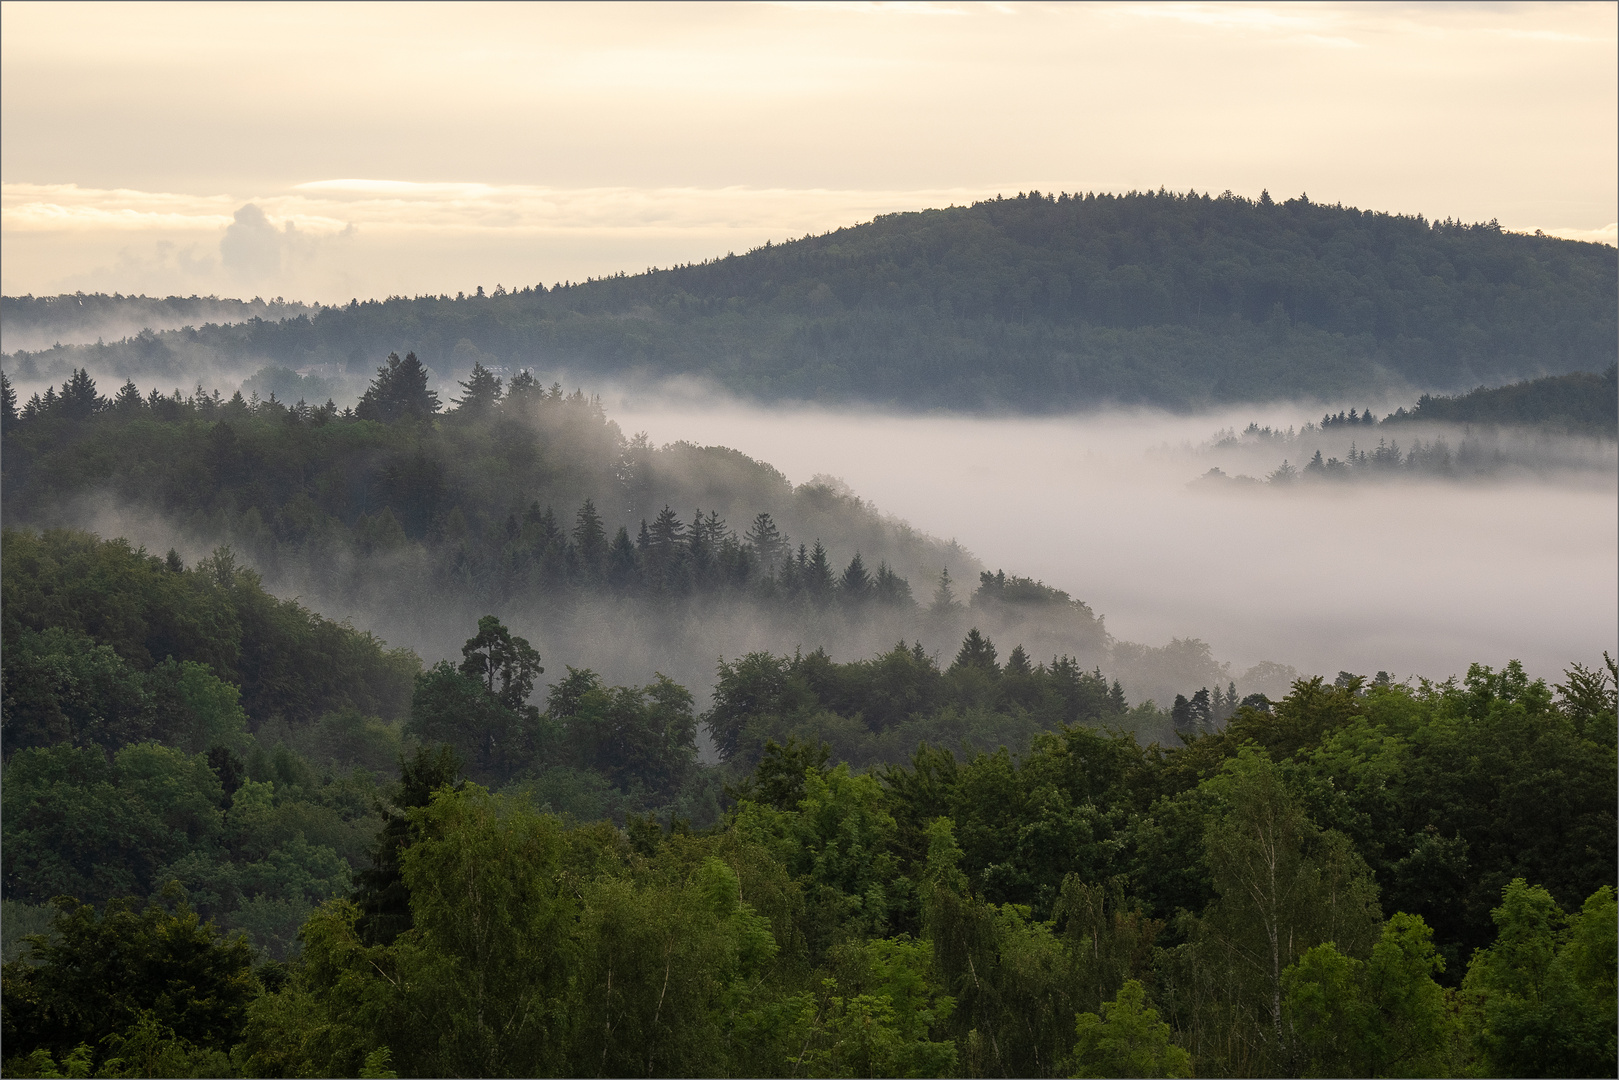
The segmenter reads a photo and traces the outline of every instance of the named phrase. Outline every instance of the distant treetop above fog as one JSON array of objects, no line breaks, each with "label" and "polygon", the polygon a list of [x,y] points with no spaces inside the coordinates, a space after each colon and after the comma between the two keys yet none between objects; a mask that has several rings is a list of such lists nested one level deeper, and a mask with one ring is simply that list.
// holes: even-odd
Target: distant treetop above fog
[{"label": "distant treetop above fog", "polygon": [[318,312],[321,305],[289,302],[279,297],[267,301],[256,296],[250,300],[222,298],[216,296],[164,297],[80,292],[55,296],[0,297],[0,325],[3,329],[4,352],[46,349],[59,342],[67,345],[92,343],[98,340],[117,341],[150,330],[156,332],[192,326],[246,322],[256,318],[277,321]]},{"label": "distant treetop above fog", "polygon": [[[1012,408],[1035,413],[1120,402],[1182,408],[1222,402],[1415,391],[1450,392],[1532,376],[1606,369],[1619,339],[1619,253],[1607,246],[1504,232],[1495,222],[1466,224],[1317,204],[1302,196],[1284,201],[1161,191],[1112,196],[1027,193],[964,207],[885,215],[865,224],[690,265],[557,286],[473,287],[464,294],[359,302],[281,320],[169,333],[97,350],[93,360],[117,375],[191,378],[214,367],[375,365],[375,356],[413,351],[440,380],[463,378],[475,362],[621,379],[697,375],[757,399],[861,400],[895,407]],[[7,358],[14,378],[59,378],[93,358],[83,346]]]}]

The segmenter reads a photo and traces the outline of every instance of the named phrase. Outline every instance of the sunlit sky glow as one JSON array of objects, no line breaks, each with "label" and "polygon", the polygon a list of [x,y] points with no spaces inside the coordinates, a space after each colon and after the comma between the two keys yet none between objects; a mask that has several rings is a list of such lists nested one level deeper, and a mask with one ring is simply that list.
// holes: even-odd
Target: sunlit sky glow
[{"label": "sunlit sky glow", "polygon": [[694,260],[910,209],[1024,190],[1228,189],[1477,221],[1614,243],[1619,212],[1619,5],[903,4],[601,5],[123,5],[5,3],[0,10],[0,285],[7,294],[86,290],[278,295],[316,301],[567,279]]}]

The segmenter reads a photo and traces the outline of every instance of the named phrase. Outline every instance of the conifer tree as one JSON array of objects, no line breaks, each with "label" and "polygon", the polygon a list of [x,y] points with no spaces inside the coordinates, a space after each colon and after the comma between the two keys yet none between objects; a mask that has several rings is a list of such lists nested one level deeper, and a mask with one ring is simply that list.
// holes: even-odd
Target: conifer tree
[{"label": "conifer tree", "polygon": [[502,394],[502,381],[479,362],[475,362],[469,380],[457,383],[463,388],[464,394],[454,402],[463,415],[474,417],[485,416],[499,404]]},{"label": "conifer tree", "polygon": [[979,631],[977,627],[972,627],[964,640],[951,669],[976,668],[998,674],[1000,669],[997,660],[997,652],[993,643]]},{"label": "conifer tree", "polygon": [[440,408],[438,394],[427,387],[428,372],[412,351],[402,361],[396,353],[390,353],[385,364],[378,368],[377,375],[356,408],[356,415],[359,419],[376,420],[389,423],[408,417],[422,419],[436,414]]},{"label": "conifer tree", "polygon": [[593,578],[599,577],[604,568],[608,547],[608,543],[602,519],[594,507],[593,500],[587,499],[577,512],[575,525],[572,534],[574,546],[588,575]]},{"label": "conifer tree", "polygon": [[0,431],[9,430],[18,419],[17,395],[13,386],[3,372],[0,372],[0,426]]},{"label": "conifer tree", "polygon": [[884,560],[879,565],[873,584],[874,595],[878,602],[887,606],[907,608],[915,606],[908,580],[896,574]]},{"label": "conifer tree", "polygon": [[835,587],[834,574],[830,564],[827,552],[821,542],[817,539],[807,562],[804,566],[803,588],[818,602],[824,602],[830,599]]},{"label": "conifer tree", "polygon": [[762,573],[768,576],[774,573],[778,561],[787,547],[787,538],[782,535],[769,513],[761,512],[757,516],[745,535],[745,539],[758,561]]},{"label": "conifer tree", "polygon": [[93,415],[107,404],[98,396],[94,380],[83,367],[75,370],[69,380],[63,384],[59,402],[60,414],[71,419],[85,419]]},{"label": "conifer tree", "polygon": [[874,587],[871,577],[865,567],[860,553],[856,552],[848,567],[843,571],[839,583],[839,594],[846,602],[854,604],[862,603],[872,595]]}]

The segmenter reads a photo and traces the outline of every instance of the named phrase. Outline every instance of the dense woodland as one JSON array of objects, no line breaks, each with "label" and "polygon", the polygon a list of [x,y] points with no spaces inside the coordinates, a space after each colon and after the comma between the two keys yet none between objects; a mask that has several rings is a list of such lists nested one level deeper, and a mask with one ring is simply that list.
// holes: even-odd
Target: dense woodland
[{"label": "dense woodland", "polygon": [[[1027,193],[962,207],[882,216],[869,223],[691,265],[575,284],[482,288],[468,295],[378,299],[281,318],[202,324],[113,342],[10,353],[5,367],[17,381],[60,380],[77,366],[166,387],[269,364],[365,378],[376,355],[413,352],[443,381],[465,378],[474,364],[623,379],[697,375],[756,399],[863,400],[901,407],[1001,407],[1045,411],[1120,402],[1179,408],[1226,401],[1338,396],[1411,387],[1445,391],[1539,375],[1602,370],[1610,364],[1619,327],[1619,259],[1612,247],[1502,232],[1494,223],[1467,225],[1310,202],[1162,191],[1120,195]],[[87,300],[7,300],[20,311]]]},{"label": "dense woodland", "polygon": [[[663,374],[706,349],[703,371],[764,396],[861,394],[918,402],[922,353],[966,360],[993,335],[1009,360],[963,383],[944,360],[937,400],[1010,400],[1038,354],[1058,405],[1105,395],[1175,403],[1240,393],[1270,355],[1328,384],[1363,361],[1426,383],[1611,364],[1614,260],[1610,249],[1325,207],[1164,195],[1028,198],[906,216],[710,264],[559,289],[374,304],[105,345],[96,363],[140,354],[167,377],[217,345],[297,364],[322,356],[370,376],[358,405],[124,387],[105,395],[82,363],[26,402],[4,381],[0,562],[0,855],[5,1074],[19,1076],[601,1075],[988,1076],[1394,1075],[1613,1076],[1616,1058],[1619,668],[1573,665],[1550,687],[1510,661],[1437,683],[1342,672],[1265,695],[1225,678],[1200,641],[1173,641],[1179,692],[1163,710],[1111,672],[1154,651],[1114,641],[1086,604],[887,520],[830,479],[799,486],[733,450],[626,438],[592,398],[490,369],[518,347]],[[1422,421],[1589,423],[1575,404],[1608,372],[1419,403]],[[629,675],[594,664],[591,619],[601,635],[691,639],[708,665],[695,677],[645,660]],[[453,628],[437,663],[378,637],[380,622],[325,618],[324,598]],[[751,620],[841,647],[710,649],[703,627]],[[1051,366],[1053,341],[1136,350],[1115,369]],[[1222,383],[1187,359],[1218,340],[1259,359]],[[169,550],[62,526],[100,516],[177,538]],[[1409,437],[1359,413],[1325,417],[1313,435]],[[427,365],[442,363],[448,338],[465,364],[456,401],[440,400]],[[541,642],[514,613],[575,619]],[[1021,292],[981,288],[1013,265],[1032,267]],[[22,357],[39,371],[86,350]],[[402,347],[375,370],[372,336]]]},{"label": "dense woodland", "polygon": [[[9,532],[4,536],[4,1071],[48,1075],[1611,1075],[1615,1060],[1615,673],[1572,666],[1557,687],[1528,679],[1514,662],[1441,683],[1300,679],[1281,701],[1200,697],[1176,710],[1180,736],[1147,744],[1125,730],[1121,689],[1061,658],[1039,665],[972,632],[947,668],[906,646],[858,663],[754,654],[721,666],[709,711],[669,679],[618,687],[537,651],[491,616],[471,628],[458,660],[431,667],[265,592],[223,554],[195,566],[75,532]],[[721,752],[717,766],[696,761],[699,724]],[[1029,735],[1016,753],[999,744],[1019,728]]]},{"label": "dense woodland", "polygon": [[[441,406],[416,358],[393,355],[355,410],[198,393],[185,397],[140,392],[131,382],[109,400],[83,370],[18,408],[7,385],[5,509],[9,521],[94,492],[139,505],[237,545],[268,569],[287,561],[338,565],[344,555],[410,554],[428,560],[436,584],[452,578],[481,602],[590,590],[663,598],[749,589],[791,602],[914,605],[910,585],[877,556],[888,549],[911,570],[920,561],[948,559],[950,550],[881,519],[847,494],[824,484],[794,489],[776,470],[725,448],[680,444],[657,451],[643,438],[626,440],[595,399],[541,387],[523,372],[509,385],[479,366],[454,410],[440,418]],[[825,525],[838,545],[867,543],[871,563],[856,548],[835,566],[819,535],[798,540],[778,526],[771,509],[793,527]],[[677,513],[668,499],[708,497],[709,508]],[[748,505],[747,499],[765,504],[736,529],[724,517]]]},{"label": "dense woodland", "polygon": [[[441,653],[459,646],[466,624],[493,610],[557,640],[595,635],[594,661],[622,677],[640,678],[647,654],[624,637],[626,624],[666,644],[659,668],[688,682],[710,676],[715,655],[839,644],[845,657],[922,637],[938,646],[959,639],[973,624],[996,637],[1014,636],[1038,656],[1069,654],[1092,666],[1108,661],[1110,641],[1101,618],[1082,602],[1030,578],[984,570],[970,554],[881,515],[833,479],[793,486],[773,468],[729,449],[679,443],[655,449],[642,437],[627,439],[593,398],[540,387],[522,372],[507,383],[479,365],[447,412],[417,362],[396,355],[383,364],[356,410],[213,395],[166,396],[128,384],[108,398],[85,371],[21,405],[6,399],[3,520],[38,527],[93,524],[104,510],[147,529],[158,543],[203,556],[224,543],[279,591],[316,598],[324,610],[361,611],[370,626],[409,626],[416,647]],[[1210,685],[1222,672],[1207,657],[1130,659],[1120,653],[1120,671],[1138,680],[1137,699]],[[1178,673],[1175,689],[1142,690],[1169,669]],[[636,657],[632,668],[602,658],[615,651]]]},{"label": "dense woodland", "polygon": [[1611,438],[1619,431],[1619,365],[1610,364],[1601,375],[1585,372],[1523,381],[1495,388],[1480,387],[1468,393],[1451,397],[1423,395],[1412,410],[1398,409],[1382,422],[1416,424],[1427,422],[1509,426],[1532,426],[1575,434],[1605,435]]}]

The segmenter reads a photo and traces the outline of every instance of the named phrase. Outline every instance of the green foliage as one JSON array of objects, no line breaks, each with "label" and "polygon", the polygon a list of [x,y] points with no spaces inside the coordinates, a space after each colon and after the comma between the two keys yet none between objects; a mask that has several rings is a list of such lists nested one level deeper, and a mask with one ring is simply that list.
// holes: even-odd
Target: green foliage
[{"label": "green foliage", "polygon": [[1127,980],[1115,1000],[1103,1003],[1101,1016],[1088,1012],[1079,1014],[1076,1023],[1077,1038],[1073,1053],[1077,1069],[1075,1077],[1189,1077],[1193,1075],[1191,1054],[1172,1043],[1170,1026],[1160,1021],[1158,1011],[1145,1005],[1145,992],[1141,982]]},{"label": "green foliage", "polygon": [[[428,372],[412,352],[401,361],[397,353],[390,353],[385,364],[378,368],[376,380],[363,397],[355,411],[359,419],[393,422],[403,419],[426,419],[439,411],[438,395],[427,387]],[[484,383],[479,381],[479,391],[485,391]]]},{"label": "green foliage", "polygon": [[[241,938],[225,940],[182,901],[171,912],[155,904],[142,909],[128,901],[109,901],[99,914],[93,907],[62,898],[51,938],[35,938],[30,964],[15,962],[5,965],[4,1024],[8,1055],[23,1056],[42,1050],[65,1061],[82,1045],[107,1047],[103,1064],[111,1075],[200,1075],[194,1062],[200,1050],[222,1055],[241,1037],[247,1009],[260,988],[251,968],[252,950]],[[180,1066],[180,1071],[166,1072],[167,1062]]]},{"label": "green foliage", "polygon": [[1517,878],[1503,888],[1501,905],[1490,912],[1499,932],[1494,944],[1474,954],[1463,985],[1479,1011],[1478,1043],[1488,1072],[1501,1076],[1606,1076],[1615,1065],[1615,944],[1619,923],[1612,885],[1605,885],[1588,898],[1578,915],[1566,917],[1548,891]]},{"label": "green foliage", "polygon": [[1284,973],[1285,1011],[1298,1042],[1295,1052],[1309,1075],[1431,1076],[1447,1074],[1455,1018],[1445,992],[1431,977],[1445,965],[1432,946],[1432,932],[1418,917],[1400,913],[1388,920],[1367,961],[1344,955],[1332,941],[1311,947]]},{"label": "green foliage", "polygon": [[[1612,1074],[1619,915],[1613,900],[1614,674],[1573,666],[1555,691],[1512,664],[1418,687],[1305,678],[1275,704],[1219,697],[1178,747],[1102,727],[1128,719],[1119,689],[1062,656],[1044,664],[971,633],[948,671],[917,644],[844,665],[822,654],[754,654],[720,665],[712,710],[699,719],[689,690],[660,675],[647,686],[618,686],[572,666],[531,706],[540,657],[492,616],[481,619],[460,660],[419,673],[405,725],[343,705],[258,727],[239,687],[203,658],[155,661],[131,647],[150,635],[126,616],[162,606],[109,600],[149,587],[253,592],[224,555],[195,570],[61,535],[54,549],[103,567],[105,588],[85,597],[113,614],[49,617],[51,593],[16,575],[22,613],[6,641],[7,701],[34,701],[36,746],[7,747],[1,810],[8,951],[56,893],[103,905],[102,917],[63,898],[52,928],[5,968],[6,1071],[22,1075],[752,1074],[851,1075]],[[998,575],[983,605],[1065,604]],[[177,915],[119,898],[155,894],[173,880],[189,892]],[[715,767],[695,760],[696,724],[705,721],[725,759]],[[235,991],[175,990],[217,976]],[[581,551],[603,539],[586,515]],[[223,942],[207,918],[244,935]],[[24,554],[49,546],[23,533]]]},{"label": "green foliage", "polygon": [[0,540],[7,554],[1,569],[6,751],[69,739],[110,748],[155,737],[194,750],[207,750],[216,736],[227,745],[240,746],[238,718],[226,683],[237,689],[249,730],[277,717],[303,723],[344,707],[389,718],[403,717],[418,659],[371,636],[319,617],[294,601],[277,600],[225,549],[186,571],[121,540],[101,541],[86,533],[60,529],[38,533],[7,528]]},{"label": "green foliage", "polygon": [[793,1041],[803,1040],[798,1055],[786,1063],[789,1073],[820,1077],[927,1077],[949,1075],[957,1063],[957,1048],[951,1040],[930,1038],[949,1019],[954,1003],[932,979],[932,951],[927,943],[901,938],[868,940],[863,946],[842,949],[835,966],[838,976],[823,979],[818,992],[803,995],[804,1007]]}]

